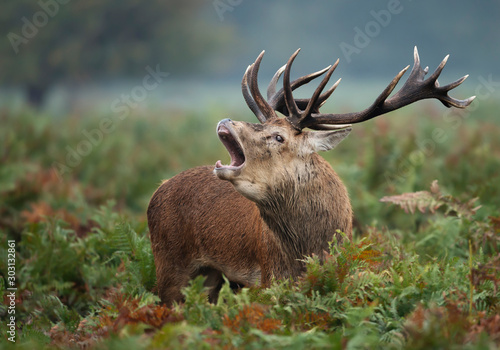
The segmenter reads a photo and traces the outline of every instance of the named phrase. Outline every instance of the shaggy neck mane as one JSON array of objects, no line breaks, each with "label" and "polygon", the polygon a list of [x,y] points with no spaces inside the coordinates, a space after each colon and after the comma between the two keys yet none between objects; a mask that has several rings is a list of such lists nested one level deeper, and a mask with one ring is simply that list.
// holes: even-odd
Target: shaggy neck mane
[{"label": "shaggy neck mane", "polygon": [[340,216],[340,212],[345,210],[341,201],[335,197],[340,191],[346,194],[345,189],[340,180],[331,168],[329,164],[318,155],[313,155],[310,162],[302,169],[297,169],[293,172],[289,172],[283,181],[269,188],[266,199],[257,204],[264,221],[273,232],[288,256],[293,260],[302,259],[307,255],[314,253],[322,255],[323,250],[327,249],[324,243],[333,240],[336,228],[342,228],[342,224],[337,221]]}]

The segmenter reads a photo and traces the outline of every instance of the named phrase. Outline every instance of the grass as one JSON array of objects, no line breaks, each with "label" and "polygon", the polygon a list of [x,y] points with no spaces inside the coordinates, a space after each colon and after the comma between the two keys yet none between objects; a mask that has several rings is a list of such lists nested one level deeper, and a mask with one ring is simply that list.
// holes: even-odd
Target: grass
[{"label": "grass", "polygon": [[[0,160],[0,270],[4,304],[0,309],[3,320],[8,318],[7,264],[8,240],[16,241],[16,343],[9,342],[7,321],[0,324],[2,348],[94,348],[98,349],[223,348],[319,348],[370,348],[409,349],[450,348],[490,349],[500,345],[500,211],[500,127],[494,119],[498,105],[483,101],[472,111],[456,115],[430,104],[404,110],[357,126],[350,137],[331,152],[323,154],[345,182],[350,194],[355,214],[355,240],[331,248],[331,254],[323,265],[313,257],[306,257],[307,273],[295,281],[275,281],[269,289],[254,287],[235,294],[225,287],[216,306],[208,303],[201,279],[196,279],[184,291],[186,302],[169,309],[159,304],[155,288],[155,272],[145,215],[149,198],[162,180],[190,167],[214,163],[229,156],[215,135],[214,126],[221,117],[216,109],[207,112],[173,111],[166,117],[164,112],[133,113],[122,121],[104,113],[94,114],[90,111],[60,119],[26,109],[0,112]],[[233,113],[234,119],[253,121],[248,113]]]}]

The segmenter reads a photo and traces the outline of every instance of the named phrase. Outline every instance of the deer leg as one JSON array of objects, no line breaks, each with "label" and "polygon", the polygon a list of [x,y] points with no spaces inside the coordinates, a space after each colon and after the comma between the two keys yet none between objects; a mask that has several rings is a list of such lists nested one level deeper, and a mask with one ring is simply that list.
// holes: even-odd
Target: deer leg
[{"label": "deer leg", "polygon": [[189,281],[189,271],[180,271],[179,269],[171,268],[176,265],[171,265],[169,266],[163,266],[162,271],[158,268],[156,273],[158,277],[157,284],[159,292],[159,296],[162,303],[170,307],[175,302],[181,302],[184,298],[181,292],[182,288],[188,285]]},{"label": "deer leg", "polygon": [[209,302],[214,304],[217,303],[219,292],[224,282],[221,272],[215,269],[207,268],[209,267],[200,269],[200,274],[207,276],[205,281],[204,286],[208,288],[209,292],[208,296]]}]

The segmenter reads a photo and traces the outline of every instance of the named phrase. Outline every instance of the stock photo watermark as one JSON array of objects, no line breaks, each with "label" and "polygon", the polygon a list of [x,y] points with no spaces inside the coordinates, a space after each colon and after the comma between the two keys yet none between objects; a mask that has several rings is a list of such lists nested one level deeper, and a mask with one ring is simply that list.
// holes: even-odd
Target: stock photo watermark
[{"label": "stock photo watermark", "polygon": [[123,93],[111,102],[110,108],[115,116],[101,118],[97,127],[90,130],[82,129],[82,139],[73,147],[66,145],[66,156],[64,162],[53,162],[52,167],[60,180],[63,176],[72,172],[74,168],[81,164],[82,160],[93,152],[93,150],[101,144],[105,136],[116,130],[117,124],[127,118],[133,109],[137,108],[148,96],[150,92],[157,88],[171,73],[161,71],[159,63],[155,69],[148,66],[144,69],[149,73],[142,78],[142,83],[133,87],[128,94]]},{"label": "stock photo watermark", "polygon": [[21,19],[22,24],[19,32],[8,32],[7,37],[15,53],[18,54],[20,45],[25,45],[38,34],[40,30],[48,24],[50,19],[54,17],[59,13],[60,5],[64,5],[70,2],[72,0],[39,0],[37,3],[41,10],[35,12],[30,18],[23,16]]},{"label": "stock photo watermark", "polygon": [[16,342],[16,294],[17,290],[16,283],[16,244],[15,240],[7,240],[7,274],[6,278],[7,286],[6,290],[7,292],[6,296],[7,302],[7,314],[6,318],[7,334],[7,339],[11,342]]},{"label": "stock photo watermark", "polygon": [[410,153],[408,157],[402,157],[396,161],[398,165],[395,173],[387,171],[384,176],[388,184],[392,185],[404,182],[416,168],[424,164],[426,158],[431,157],[435,152],[437,145],[445,143],[448,140],[450,131],[454,131],[461,127],[464,122],[479,106],[482,102],[492,97],[494,93],[498,92],[500,88],[500,81],[494,81],[492,73],[486,78],[480,75],[477,79],[479,82],[474,90],[476,98],[473,103],[465,109],[448,109],[442,116],[443,121],[450,127],[445,129],[440,127],[433,129],[429,138],[416,141],[416,149]]},{"label": "stock photo watermark", "polygon": [[349,64],[352,60],[352,55],[361,53],[363,49],[367,47],[375,37],[377,37],[382,31],[382,29],[388,27],[395,15],[401,14],[404,8],[400,0],[389,0],[386,7],[377,11],[373,10],[370,11],[371,20],[361,27],[358,26],[354,27],[354,36],[352,42],[349,43],[345,42],[340,43],[340,49]]},{"label": "stock photo watermark", "polygon": [[224,14],[227,12],[233,12],[236,7],[242,4],[243,0],[214,0],[213,3],[214,8],[218,16],[220,21],[224,21]]}]

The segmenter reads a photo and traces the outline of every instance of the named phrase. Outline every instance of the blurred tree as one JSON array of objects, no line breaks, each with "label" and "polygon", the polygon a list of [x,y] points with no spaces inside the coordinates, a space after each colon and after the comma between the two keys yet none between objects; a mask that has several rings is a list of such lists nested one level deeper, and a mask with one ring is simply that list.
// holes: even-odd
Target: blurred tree
[{"label": "blurred tree", "polygon": [[159,63],[162,71],[173,69],[180,71],[191,69],[193,60],[216,49],[226,35],[220,35],[225,27],[211,25],[202,18],[200,9],[207,4],[204,0],[153,0],[145,2],[138,0],[89,0],[81,1],[59,0],[18,0],[3,2],[0,14],[0,31],[6,34],[0,42],[0,49],[3,53],[0,65],[0,82],[20,86],[26,90],[28,101],[37,107],[42,103],[47,89],[59,81],[83,81],[120,76],[144,75],[146,66],[156,67]]}]

